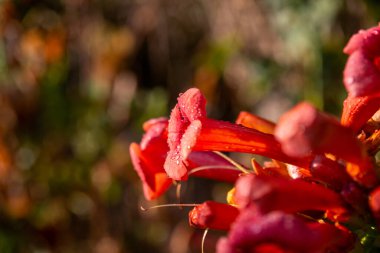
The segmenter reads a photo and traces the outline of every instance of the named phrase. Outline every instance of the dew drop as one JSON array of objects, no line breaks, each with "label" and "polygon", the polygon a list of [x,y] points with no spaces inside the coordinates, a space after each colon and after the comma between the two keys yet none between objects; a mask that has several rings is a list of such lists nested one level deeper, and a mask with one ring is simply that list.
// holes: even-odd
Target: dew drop
[{"label": "dew drop", "polygon": [[355,80],[354,79],[353,77],[347,77],[345,80],[347,84],[353,84]]}]

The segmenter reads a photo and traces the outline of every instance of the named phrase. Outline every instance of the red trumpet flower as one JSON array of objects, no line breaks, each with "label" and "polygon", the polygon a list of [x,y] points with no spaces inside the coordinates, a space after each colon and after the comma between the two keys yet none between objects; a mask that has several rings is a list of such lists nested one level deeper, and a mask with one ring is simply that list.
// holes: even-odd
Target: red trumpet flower
[{"label": "red trumpet flower", "polygon": [[[380,149],[380,124],[374,115],[380,108],[380,26],[354,34],[344,50],[349,56],[344,72],[344,83],[348,92],[340,122],[334,118],[321,112],[306,102],[301,103],[283,115],[277,125],[267,120],[247,112],[241,112],[235,123],[206,118],[206,100],[198,89],[193,88],[180,95],[169,120],[162,118],[149,121],[144,124],[145,133],[140,144],[132,143],[130,149],[133,164],[142,181],[145,197],[149,199],[157,198],[170,186],[173,180],[186,180],[189,175],[212,178],[221,181],[235,183],[235,187],[228,192],[227,198],[230,205],[209,201],[199,204],[188,214],[191,226],[228,231],[228,235],[220,239],[217,245],[217,253],[269,252],[276,253],[307,253],[348,252],[355,246],[360,251],[377,252],[380,235],[380,182],[377,174],[379,169],[377,153]],[[210,151],[241,152],[261,155],[273,159],[262,164],[255,160],[251,160],[252,170],[247,169],[220,153]]]},{"label": "red trumpet flower", "polygon": [[291,156],[304,156],[314,154],[331,154],[348,162],[347,167],[347,171],[356,181],[369,188],[377,184],[378,180],[372,164],[366,152],[365,148],[356,138],[352,130],[341,125],[338,121],[331,117],[316,110],[313,106],[305,102],[300,104],[282,116],[275,130],[275,135],[281,144],[284,152]]},{"label": "red trumpet flower", "polygon": [[177,180],[185,180],[188,175],[188,156],[192,150],[205,151],[226,151],[252,153],[266,156],[278,160],[300,166],[308,166],[309,159],[299,159],[290,157],[282,152],[279,144],[275,139],[273,135],[264,133],[253,129],[223,121],[215,120],[206,118],[205,113],[205,99],[198,89],[193,88],[182,94],[178,99],[178,103],[173,110],[169,122],[168,133],[168,142],[170,149],[165,164],[165,169],[170,178]]},{"label": "red trumpet flower", "polygon": [[[146,132],[140,144],[134,143],[130,144],[130,154],[133,165],[143,184],[144,195],[146,199],[150,200],[160,197],[172,184],[172,179],[168,177],[163,167],[167,153],[169,149],[167,145],[167,131],[168,121],[165,117],[146,121],[143,127]],[[192,152],[189,156],[188,161],[189,169],[193,176],[207,178],[225,182],[234,183],[242,172],[231,166],[229,162],[212,152]]]}]

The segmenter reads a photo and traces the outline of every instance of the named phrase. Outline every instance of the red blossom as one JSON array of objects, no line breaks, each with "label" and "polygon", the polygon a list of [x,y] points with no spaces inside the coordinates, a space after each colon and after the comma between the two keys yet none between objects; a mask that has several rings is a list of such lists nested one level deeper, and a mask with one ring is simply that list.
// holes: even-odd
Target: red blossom
[{"label": "red blossom", "polygon": [[[167,176],[163,166],[169,149],[167,143],[167,132],[168,120],[165,118],[159,118],[150,120],[144,123],[143,127],[146,132],[143,137],[140,144],[134,143],[130,144],[130,154],[133,165],[142,182],[145,199],[151,200],[160,197],[172,184],[172,179]],[[230,163],[218,155],[211,152],[192,152],[189,156],[189,169],[191,172],[193,176],[207,178],[220,181],[234,183],[242,172],[233,168]],[[194,168],[199,170],[191,171]]]},{"label": "red blossom", "polygon": [[[379,237],[373,227],[380,229],[380,189],[375,156],[379,149],[379,124],[374,120],[368,121],[380,108],[380,26],[360,32],[352,37],[344,50],[349,56],[344,72],[344,83],[349,94],[345,101],[341,121],[321,112],[306,102],[301,103],[283,115],[277,125],[267,120],[247,112],[241,112],[235,123],[206,118],[206,100],[198,89],[193,88],[180,95],[169,119],[161,118],[146,122],[143,127],[146,132],[140,144],[132,143],[130,149],[132,162],[143,184],[144,194],[147,199],[157,198],[168,189],[173,180],[186,180],[189,175],[214,179],[235,184],[235,188],[229,191],[227,198],[231,205],[210,201],[197,205],[188,215],[191,226],[229,231],[227,236],[220,239],[217,246],[217,253],[299,253],[303,252],[320,253],[338,253],[351,251],[356,238],[348,229],[358,233],[360,244],[369,236]],[[238,152],[257,154],[273,159],[260,164],[252,158],[252,171],[243,167],[244,174],[231,163],[212,151]]]},{"label": "red blossom", "polygon": [[275,131],[275,135],[281,144],[284,152],[290,156],[305,156],[315,154],[323,154],[328,153],[347,161],[347,171],[354,180],[367,187],[370,188],[377,184],[378,180],[372,164],[366,152],[365,148],[357,139],[351,129],[343,126],[335,119],[328,115],[320,112],[311,105],[305,102],[298,105],[283,115],[276,127]]},{"label": "red blossom", "polygon": [[[223,121],[209,119],[205,117],[205,101],[199,90],[193,88],[181,95],[178,99],[178,103],[172,111],[168,128],[169,134],[168,141],[170,149],[165,164],[165,169],[170,178],[177,180],[186,180],[188,173],[188,156],[193,150],[204,151],[226,151],[250,153],[262,155],[288,163],[294,164],[303,167],[308,165],[308,159],[299,159],[290,157],[282,152],[280,145],[275,139],[273,135],[264,133],[256,130],[239,125]],[[184,108],[192,108],[185,111]]]}]

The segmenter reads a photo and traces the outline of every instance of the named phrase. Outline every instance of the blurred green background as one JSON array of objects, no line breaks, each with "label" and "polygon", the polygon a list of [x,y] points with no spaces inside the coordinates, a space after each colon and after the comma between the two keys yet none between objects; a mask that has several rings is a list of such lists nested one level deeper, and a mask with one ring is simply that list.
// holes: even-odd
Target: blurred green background
[{"label": "blurred green background", "polygon": [[[141,124],[148,118],[168,115],[179,93],[192,86],[200,88],[208,99],[208,110],[210,117],[233,121],[240,110],[246,110],[275,121],[282,113],[301,100],[309,100],[319,108],[339,116],[345,93],[341,80],[346,56],[341,52],[349,37],[359,29],[376,25],[380,18],[380,5],[378,1],[336,0],[180,0],[39,0],[0,0],[0,253],[29,252],[38,253],[61,252],[103,252],[107,253],[138,252],[162,252],[179,253],[200,252],[202,231],[190,228],[187,223],[187,209],[164,209],[141,212],[139,207],[177,202],[174,189],[157,201],[148,204],[143,198],[139,180],[130,163],[128,148],[131,141],[139,141],[142,133]],[[198,179],[191,179],[182,186],[182,202],[191,203],[213,198],[222,202],[229,186]],[[219,233],[211,232],[206,239],[207,252],[214,252],[214,245]]]}]

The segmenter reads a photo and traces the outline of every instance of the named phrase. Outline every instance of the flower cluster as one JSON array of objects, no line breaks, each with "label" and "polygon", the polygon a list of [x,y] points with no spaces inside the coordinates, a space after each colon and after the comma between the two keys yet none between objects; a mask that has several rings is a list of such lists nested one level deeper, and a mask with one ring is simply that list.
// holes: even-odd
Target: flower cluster
[{"label": "flower cluster", "polygon": [[[380,148],[380,120],[376,113],[380,107],[380,26],[356,33],[350,40],[344,50],[349,56],[344,72],[344,83],[348,92],[340,122],[333,117],[319,111],[307,102],[300,103],[282,116],[277,124],[246,112],[240,112],[235,124],[206,117],[206,101],[199,89],[192,88],[180,95],[169,119],[161,118],[148,121],[143,126],[146,132],[140,144],[131,143],[130,153],[134,167],[142,181],[145,197],[149,200],[157,198],[169,188],[173,181],[185,181],[190,176],[205,177],[234,184],[224,204],[209,200],[196,206],[189,212],[189,221],[192,226],[227,231],[226,236],[219,239],[217,246],[217,253],[263,252],[348,252],[355,248],[372,249],[378,247],[377,237],[380,226],[380,191],[379,168],[376,162],[376,155]],[[242,152],[264,156],[272,160],[261,164],[252,158],[250,169],[223,157],[219,152]]]}]

